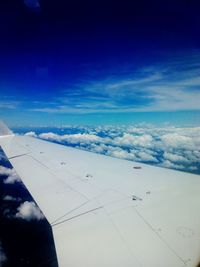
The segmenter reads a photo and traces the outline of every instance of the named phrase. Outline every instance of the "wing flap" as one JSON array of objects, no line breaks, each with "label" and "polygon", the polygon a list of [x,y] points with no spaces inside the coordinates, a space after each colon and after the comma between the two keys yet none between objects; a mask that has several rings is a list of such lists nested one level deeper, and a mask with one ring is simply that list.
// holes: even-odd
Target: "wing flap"
[{"label": "wing flap", "polygon": [[53,232],[58,255],[59,266],[67,266],[74,267],[83,266],[92,267],[113,266],[117,267],[128,266],[146,267],[149,266],[156,267],[160,266],[165,267],[182,267],[184,264],[171,249],[169,249],[166,245],[138,215],[132,208],[125,209],[108,216],[103,207],[90,213],[77,217],[53,227]]}]

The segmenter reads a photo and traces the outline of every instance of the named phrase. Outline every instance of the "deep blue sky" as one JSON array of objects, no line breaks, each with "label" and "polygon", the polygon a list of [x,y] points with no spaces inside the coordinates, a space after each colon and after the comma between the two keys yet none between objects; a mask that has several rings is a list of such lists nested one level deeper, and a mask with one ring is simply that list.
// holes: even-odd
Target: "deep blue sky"
[{"label": "deep blue sky", "polygon": [[94,1],[8,0],[0,4],[0,34],[1,38],[0,49],[0,116],[11,125],[48,125],[71,124],[139,123],[140,122],[184,124],[196,125],[200,123],[200,5],[199,1],[186,0],[162,1]]}]

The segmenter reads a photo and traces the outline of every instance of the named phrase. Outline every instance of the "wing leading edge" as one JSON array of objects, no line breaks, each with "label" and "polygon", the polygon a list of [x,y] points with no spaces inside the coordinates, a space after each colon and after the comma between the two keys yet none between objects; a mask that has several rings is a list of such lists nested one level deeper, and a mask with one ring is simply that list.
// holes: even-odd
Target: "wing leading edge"
[{"label": "wing leading edge", "polygon": [[[113,158],[52,143],[26,136],[16,136],[5,130],[0,139],[0,144],[8,158],[46,217],[52,227],[57,254],[58,262],[60,267],[77,267],[81,266],[90,267],[132,266],[137,267],[181,267],[186,266],[193,267],[197,266],[200,259],[200,177],[196,175],[165,169]],[[138,166],[142,168],[133,168]]]}]

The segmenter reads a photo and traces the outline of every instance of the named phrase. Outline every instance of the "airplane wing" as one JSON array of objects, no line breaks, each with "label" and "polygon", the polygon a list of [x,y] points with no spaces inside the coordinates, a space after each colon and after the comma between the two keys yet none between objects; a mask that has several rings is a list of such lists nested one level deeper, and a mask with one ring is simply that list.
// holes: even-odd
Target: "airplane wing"
[{"label": "airplane wing", "polygon": [[0,144],[11,163],[52,227],[59,267],[185,267],[197,267],[200,261],[200,176],[192,174],[151,166],[92,153],[52,143],[27,136],[18,136],[11,133],[6,127],[0,125]]}]

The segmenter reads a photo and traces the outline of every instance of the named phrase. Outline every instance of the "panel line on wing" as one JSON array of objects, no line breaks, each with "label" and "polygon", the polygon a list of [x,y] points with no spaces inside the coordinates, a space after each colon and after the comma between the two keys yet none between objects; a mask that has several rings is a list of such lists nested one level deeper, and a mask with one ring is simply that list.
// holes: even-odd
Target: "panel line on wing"
[{"label": "panel line on wing", "polygon": [[90,200],[87,201],[79,206],[71,210],[65,214],[55,220],[56,221],[51,222],[51,225],[55,224],[57,222],[66,216],[73,212],[77,210],[88,203],[89,201]]},{"label": "panel line on wing", "polygon": [[127,241],[124,237],[122,233],[115,222],[112,218],[111,214],[109,214],[109,213],[104,207],[104,211],[108,218],[110,222],[113,226],[114,230],[115,229],[124,245],[125,245],[130,254],[135,258],[140,266],[141,266],[141,262],[138,257],[134,252],[133,254],[133,251]]},{"label": "panel line on wing", "polygon": [[94,209],[90,210],[87,211],[74,216],[66,219],[60,222],[53,224],[50,225],[53,227],[57,225],[61,224],[68,221],[81,216],[95,211],[103,208],[103,206],[101,206]]},{"label": "panel line on wing", "polygon": [[185,266],[185,261],[181,258],[171,246],[162,238],[159,234],[151,225],[139,212],[135,207],[134,209],[138,215],[151,229],[159,238],[171,251],[173,253],[184,263]]},{"label": "panel line on wing", "polygon": [[30,154],[30,151],[29,153],[25,153],[14,156],[8,158],[9,160],[12,159],[19,157],[20,157]]}]

